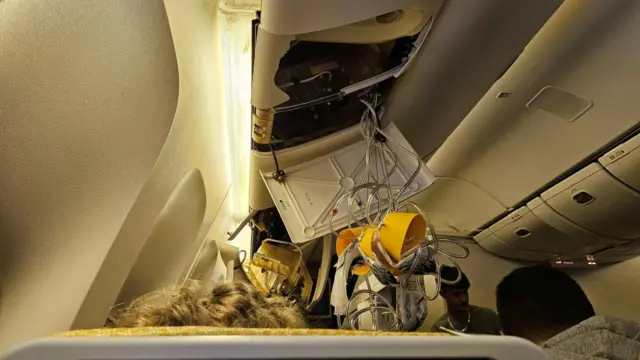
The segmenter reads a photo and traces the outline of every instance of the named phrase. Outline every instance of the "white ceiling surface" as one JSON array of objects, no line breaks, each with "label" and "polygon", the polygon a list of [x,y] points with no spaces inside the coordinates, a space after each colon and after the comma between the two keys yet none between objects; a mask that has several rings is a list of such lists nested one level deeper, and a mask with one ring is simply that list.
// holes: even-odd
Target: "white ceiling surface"
[{"label": "white ceiling surface", "polygon": [[0,159],[0,353],[14,342],[68,328],[128,212],[157,158],[171,126],[178,96],[176,61],[163,5],[159,2],[86,0],[80,7],[75,1],[27,1],[7,0],[0,3]]},{"label": "white ceiling surface", "polygon": [[[637,81],[640,77],[640,2],[620,0],[567,0],[535,37],[511,68],[490,89],[428,162],[428,166],[439,178],[420,200],[432,218],[440,232],[467,235],[553,181],[560,175],[590,156],[639,123],[640,103]],[[556,86],[593,102],[593,107],[575,121],[569,122],[546,112],[527,108],[526,104],[543,88],[549,85]],[[511,92],[508,98],[496,98],[500,92]]]},{"label": "white ceiling surface", "polygon": [[408,72],[400,78],[389,98],[385,121],[393,121],[422,158],[436,150],[517,56],[562,2],[562,0],[524,0],[514,1],[492,0],[473,1],[461,0],[448,0],[439,14],[426,42]]}]

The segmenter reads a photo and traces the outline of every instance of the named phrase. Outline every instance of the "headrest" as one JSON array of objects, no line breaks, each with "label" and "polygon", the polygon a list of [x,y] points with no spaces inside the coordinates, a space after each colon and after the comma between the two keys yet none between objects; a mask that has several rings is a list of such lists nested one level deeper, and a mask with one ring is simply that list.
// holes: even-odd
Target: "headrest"
[{"label": "headrest", "polygon": [[159,327],[137,328],[106,328],[70,331],[57,334],[54,337],[145,337],[168,336],[220,336],[229,335],[233,336],[248,335],[275,336],[335,336],[339,335],[344,336],[449,336],[444,333],[398,332],[360,331],[325,329],[269,329],[247,328],[225,328],[190,326],[182,327]]}]

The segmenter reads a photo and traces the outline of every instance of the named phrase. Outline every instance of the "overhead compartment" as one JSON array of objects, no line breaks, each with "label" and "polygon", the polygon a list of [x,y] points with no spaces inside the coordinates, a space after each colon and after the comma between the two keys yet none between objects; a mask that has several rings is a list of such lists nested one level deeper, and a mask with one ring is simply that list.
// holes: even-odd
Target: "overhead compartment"
[{"label": "overhead compartment", "polygon": [[625,261],[640,255],[640,241],[633,241],[623,245],[603,250],[595,254],[591,258],[592,262],[596,264],[604,264]]},{"label": "overhead compartment", "polygon": [[517,248],[532,251],[559,254],[566,253],[574,249],[586,246],[592,243],[592,240],[581,236],[573,237],[562,232],[548,224],[542,221],[527,207],[523,206],[510,214],[487,229],[502,242]]},{"label": "overhead compartment", "polygon": [[640,134],[639,134],[629,140],[613,149],[607,153],[598,160],[601,165],[614,176],[622,182],[640,192]]},{"label": "overhead compartment", "polygon": [[[584,267],[625,261],[640,255],[640,240],[634,240],[628,241],[594,232],[565,217],[540,197],[531,201],[525,206],[511,213],[474,237],[478,244],[486,250],[498,256],[511,259],[537,262],[554,260],[555,266]],[[604,223],[608,221],[616,222],[618,212],[614,210],[611,218],[605,213],[601,214]],[[549,200],[553,202],[559,202],[557,196],[561,197],[565,194],[561,191]],[[600,205],[606,210],[610,208],[610,203]],[[597,191],[598,197],[605,194]],[[626,222],[634,216],[629,215]],[[577,219],[582,219],[579,212]],[[609,202],[617,203],[617,199]],[[596,173],[604,170],[598,169]]]},{"label": "overhead compartment", "polygon": [[[528,199],[557,181],[558,177],[566,174],[637,129],[640,106],[637,96],[638,61],[637,40],[640,35],[640,1],[611,0],[607,1],[565,1],[529,43],[513,64],[482,98],[427,162],[428,166],[438,178],[456,179],[471,184],[493,200],[472,205],[472,200],[458,196],[460,187],[452,186],[424,202],[423,208],[428,212],[437,212],[439,204],[445,203],[458,211],[433,223],[436,228],[446,228],[448,223],[461,223],[461,219],[474,219],[464,224],[466,229],[473,231],[486,225],[503,213],[492,204],[499,203],[505,208],[519,209],[524,199]],[[621,225],[624,221],[611,215],[596,217],[601,223],[581,222],[563,212],[572,221],[597,233],[630,239],[637,231]],[[601,232],[601,224],[611,218],[610,231]],[[618,207],[623,205],[618,198],[607,196]],[[424,121],[435,118],[428,111]],[[596,208],[604,202],[598,197]],[[621,215],[629,215],[626,209]],[[460,231],[459,235],[471,235]],[[551,206],[557,210],[558,203]]]},{"label": "overhead compartment", "polygon": [[639,239],[640,235],[640,194],[610,175],[599,163],[592,163],[548,190],[542,193],[541,198],[556,212],[576,224],[597,234],[607,237],[628,240]]},{"label": "overhead compartment", "polygon": [[582,259],[601,250],[622,244],[624,241],[595,233],[572,222],[557,212],[541,198],[537,197],[527,203],[527,207],[540,221],[565,235],[569,241],[579,241],[581,245],[568,252],[564,252],[561,257],[571,259]]},{"label": "overhead compartment", "polygon": [[548,261],[558,256],[558,254],[532,251],[516,247],[510,244],[507,244],[502,241],[488,229],[483,231],[474,237],[476,241],[482,248],[491,253],[498,256],[510,259],[535,262],[539,262]]},{"label": "overhead compartment", "polygon": [[[359,132],[348,132],[349,128],[357,127],[368,106],[380,112],[397,78],[407,70],[424,43],[445,0],[347,1],[332,0],[305,2],[290,0],[263,0],[259,18],[254,23],[252,83],[251,88],[252,121],[251,130],[252,134],[249,188],[250,207],[255,210],[263,210],[275,206],[261,179],[260,171],[273,172],[280,166],[294,166],[349,145],[361,139]],[[305,150],[313,145],[313,151]]]}]

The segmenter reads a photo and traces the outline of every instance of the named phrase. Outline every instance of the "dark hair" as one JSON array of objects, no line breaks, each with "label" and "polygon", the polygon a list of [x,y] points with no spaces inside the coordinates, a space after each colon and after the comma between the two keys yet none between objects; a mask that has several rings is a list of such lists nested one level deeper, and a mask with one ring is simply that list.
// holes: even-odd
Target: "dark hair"
[{"label": "dark hair", "polygon": [[458,282],[454,284],[448,284],[444,282],[441,283],[441,290],[451,289],[467,291],[470,287],[470,283],[468,278],[462,271],[455,267],[452,266],[442,265],[439,272],[441,279],[452,282],[458,279],[459,273],[461,274],[460,278]]},{"label": "dark hair", "polygon": [[516,269],[503,279],[498,286],[496,292],[497,309],[502,328],[506,335],[512,335],[521,337],[537,343],[545,341],[563,331],[595,315],[593,307],[578,283],[565,273],[547,265],[538,265]]}]

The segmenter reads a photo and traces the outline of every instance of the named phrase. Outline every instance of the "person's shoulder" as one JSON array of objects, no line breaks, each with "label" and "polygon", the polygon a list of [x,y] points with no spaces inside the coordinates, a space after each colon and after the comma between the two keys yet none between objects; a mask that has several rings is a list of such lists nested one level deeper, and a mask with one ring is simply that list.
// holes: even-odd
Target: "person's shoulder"
[{"label": "person's shoulder", "polygon": [[441,325],[445,323],[447,319],[447,315],[446,314],[442,314],[434,323],[434,325]]},{"label": "person's shoulder", "polygon": [[488,334],[499,335],[501,330],[500,321],[497,312],[489,308],[481,307],[476,306],[472,311],[471,318],[473,319],[474,317],[480,322],[484,323],[487,328],[485,333]]},{"label": "person's shoulder", "polygon": [[470,307],[472,310],[473,311],[487,313],[496,313],[494,310],[486,307],[478,306],[474,305],[470,305]]},{"label": "person's shoulder", "polygon": [[436,332],[440,331],[440,327],[445,325],[446,324],[447,316],[446,314],[442,314],[433,324],[431,330]]},{"label": "person's shoulder", "polygon": [[471,305],[470,304],[471,311],[474,313],[479,314],[483,316],[498,317],[497,312],[489,308]]}]

